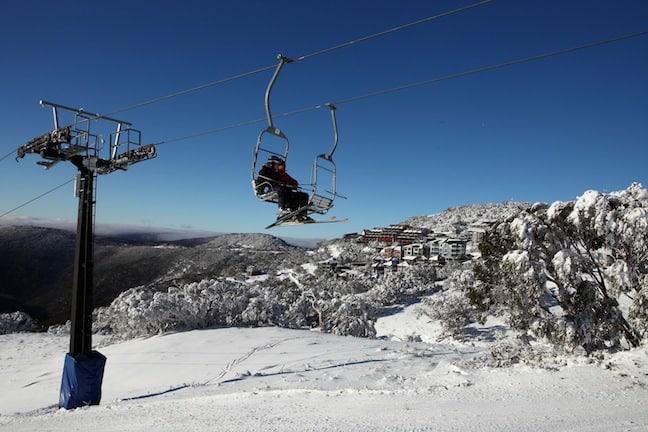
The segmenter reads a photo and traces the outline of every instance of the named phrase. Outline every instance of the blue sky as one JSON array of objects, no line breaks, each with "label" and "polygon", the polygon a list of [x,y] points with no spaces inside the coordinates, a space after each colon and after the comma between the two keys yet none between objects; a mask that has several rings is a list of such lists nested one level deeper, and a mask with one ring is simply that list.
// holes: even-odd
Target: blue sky
[{"label": "blue sky", "polygon": [[[269,233],[282,236],[330,238],[462,205],[516,200],[529,202],[571,200],[590,188],[606,192],[624,189],[634,181],[648,184],[648,35],[513,66],[378,95],[385,90],[648,30],[648,3],[642,0],[573,1],[545,0],[496,0],[471,9],[313,56],[317,52],[475,3],[470,1],[240,1],[236,2],[176,1],[49,2],[29,0],[4,4],[0,22],[0,44],[4,67],[0,68],[0,157],[53,128],[51,111],[38,105],[41,99],[125,120],[142,132],[142,144],[157,143],[158,158],[98,178],[96,222],[227,232],[261,232],[276,217],[276,206],[256,200],[250,187],[251,155],[259,133],[266,127],[263,97],[279,53],[302,60],[284,66],[271,98],[275,126],[280,127],[290,140],[288,172],[307,183],[314,156],[328,151],[334,141],[328,108],[313,108],[330,101],[336,103],[340,143],[335,154],[338,191],[349,198],[337,200],[329,215],[350,218],[349,222],[271,229]],[[64,162],[47,171],[35,164],[39,157],[30,154],[16,164],[13,155],[0,161],[0,215],[73,178],[77,169]],[[71,183],[13,212],[10,216],[76,220],[77,204]],[[199,86],[269,67],[264,71],[132,109],[125,108]],[[288,117],[280,114],[304,110]]]}]

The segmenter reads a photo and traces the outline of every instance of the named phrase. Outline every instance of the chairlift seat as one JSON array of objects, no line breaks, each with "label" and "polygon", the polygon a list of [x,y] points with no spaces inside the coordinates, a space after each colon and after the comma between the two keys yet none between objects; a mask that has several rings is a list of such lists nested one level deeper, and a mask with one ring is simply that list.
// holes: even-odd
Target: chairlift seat
[{"label": "chairlift seat", "polygon": [[324,214],[332,207],[333,203],[333,199],[316,194],[313,194],[310,201],[309,206],[310,210],[317,213]]}]

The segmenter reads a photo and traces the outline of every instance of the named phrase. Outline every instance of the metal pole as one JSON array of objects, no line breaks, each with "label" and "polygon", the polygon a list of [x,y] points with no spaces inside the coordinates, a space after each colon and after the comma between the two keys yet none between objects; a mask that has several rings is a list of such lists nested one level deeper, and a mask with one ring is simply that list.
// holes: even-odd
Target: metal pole
[{"label": "metal pole", "polygon": [[80,167],[79,201],[77,231],[73,282],[70,348],[70,354],[74,356],[90,356],[92,349],[92,319],[93,297],[93,209],[94,201],[93,192],[94,172],[84,167]]},{"label": "metal pole", "polygon": [[[41,100],[41,106],[52,106],[55,128],[53,132],[33,140],[18,149],[17,154],[21,158],[27,153],[38,153],[45,159],[40,163],[47,167],[64,160],[72,162],[79,170],[77,187],[78,205],[78,216],[72,294],[70,339],[70,349],[66,356],[59,398],[59,407],[67,408],[75,408],[87,405],[99,404],[101,397],[101,387],[106,359],[101,353],[92,350],[92,321],[94,277],[94,183],[97,174],[106,174],[117,169],[124,169],[131,164],[155,157],[155,147],[152,145],[140,147],[139,134],[135,149],[130,149],[118,156],[117,151],[120,144],[120,136],[125,125],[129,130],[125,131],[130,134],[130,123]],[[91,120],[105,120],[118,123],[115,142],[110,144],[111,157],[107,160],[99,158],[98,153],[101,149],[97,140],[99,136],[90,134],[90,124]],[[63,129],[59,128],[58,109],[75,113],[74,124]],[[87,121],[87,127],[81,130],[76,127],[78,116]]]}]

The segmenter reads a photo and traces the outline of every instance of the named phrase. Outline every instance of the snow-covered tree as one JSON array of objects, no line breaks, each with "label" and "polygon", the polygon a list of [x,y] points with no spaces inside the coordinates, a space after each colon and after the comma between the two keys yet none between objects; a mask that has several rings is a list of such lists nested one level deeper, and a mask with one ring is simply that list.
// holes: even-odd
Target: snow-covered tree
[{"label": "snow-covered tree", "polygon": [[472,306],[464,293],[476,283],[471,263],[455,263],[453,271],[448,273],[443,282],[442,288],[437,289],[434,295],[424,298],[418,309],[419,313],[439,322],[445,334],[457,339],[463,339],[466,326],[485,317],[480,317],[476,308]]},{"label": "snow-covered tree", "polygon": [[373,304],[369,302],[362,296],[358,295],[349,294],[334,298],[331,302],[331,314],[325,330],[329,331],[335,334],[362,337],[375,337],[376,335],[374,324],[377,318],[377,311]]},{"label": "snow-covered tree", "polygon": [[96,311],[95,326],[96,331],[107,331],[124,338],[143,336],[179,329],[197,329],[219,324],[226,325],[239,325],[253,321],[258,322],[258,316],[254,317],[249,301],[256,293],[243,283],[217,280],[204,280],[177,287],[170,287],[165,291],[153,291],[145,287],[140,287],[124,292],[106,308],[100,308]]},{"label": "snow-covered tree", "polygon": [[557,202],[551,205],[535,205],[518,215],[496,225],[481,245],[482,259],[474,271],[479,281],[466,292],[473,304],[485,310],[505,309],[511,327],[545,337],[557,343],[582,346],[588,351],[625,344],[636,347],[646,332],[648,265],[648,191],[638,184],[633,184],[627,190],[611,194],[589,191],[573,202]]},{"label": "snow-covered tree", "polygon": [[401,304],[406,301],[419,296],[433,289],[436,278],[436,274],[433,267],[425,266],[413,266],[400,269],[396,272],[388,272],[382,277],[376,280],[372,288],[367,294],[377,305],[384,306],[397,304]]},{"label": "snow-covered tree", "polygon": [[0,314],[0,334],[4,334],[35,331],[36,323],[27,313],[21,312],[14,312],[12,313],[4,313]]}]

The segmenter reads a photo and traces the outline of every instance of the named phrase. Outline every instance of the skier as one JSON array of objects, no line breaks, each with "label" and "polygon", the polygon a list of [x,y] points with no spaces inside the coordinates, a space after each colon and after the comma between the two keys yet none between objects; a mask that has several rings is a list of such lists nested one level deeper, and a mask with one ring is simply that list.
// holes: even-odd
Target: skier
[{"label": "skier", "polygon": [[277,156],[271,156],[265,164],[260,168],[257,184],[268,183],[277,194],[279,211],[278,219],[303,208],[303,211],[295,215],[291,220],[303,222],[312,222],[313,220],[307,214],[307,207],[309,200],[309,195],[299,189],[299,182],[286,172],[286,166],[285,161]]}]

